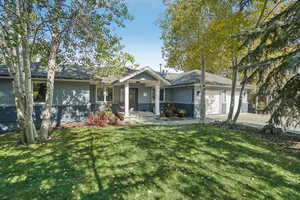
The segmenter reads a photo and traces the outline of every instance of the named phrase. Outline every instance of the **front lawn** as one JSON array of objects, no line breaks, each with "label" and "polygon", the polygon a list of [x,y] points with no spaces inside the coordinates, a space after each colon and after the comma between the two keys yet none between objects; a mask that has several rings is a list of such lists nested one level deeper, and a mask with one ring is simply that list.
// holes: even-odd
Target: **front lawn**
[{"label": "front lawn", "polygon": [[146,126],[93,128],[87,129],[65,129],[57,131],[53,134],[53,141],[43,145],[19,146],[15,145],[16,135],[0,136],[0,199],[28,200],[37,199],[98,199],[123,199],[127,200],[134,199],[142,200],[155,199],[208,199],[246,199],[275,199],[300,200],[300,155],[285,151],[269,143],[255,138],[251,135],[244,133],[219,129],[209,126],[187,125],[189,126]]}]

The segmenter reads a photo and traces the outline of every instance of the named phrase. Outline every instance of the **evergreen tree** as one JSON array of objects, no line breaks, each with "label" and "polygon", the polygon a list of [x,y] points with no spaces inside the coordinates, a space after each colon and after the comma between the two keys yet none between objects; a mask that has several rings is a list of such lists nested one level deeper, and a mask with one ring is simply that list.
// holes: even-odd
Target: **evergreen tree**
[{"label": "evergreen tree", "polygon": [[279,125],[283,127],[296,126],[300,124],[300,1],[290,1],[287,7],[282,9],[280,13],[273,16],[254,31],[244,35],[247,38],[244,44],[245,49],[250,44],[254,44],[254,48],[242,59],[241,63],[244,65],[240,70],[252,72],[249,76],[248,80],[256,83],[259,88],[258,95],[261,96],[268,96],[271,100],[265,109],[271,113],[270,124]]}]

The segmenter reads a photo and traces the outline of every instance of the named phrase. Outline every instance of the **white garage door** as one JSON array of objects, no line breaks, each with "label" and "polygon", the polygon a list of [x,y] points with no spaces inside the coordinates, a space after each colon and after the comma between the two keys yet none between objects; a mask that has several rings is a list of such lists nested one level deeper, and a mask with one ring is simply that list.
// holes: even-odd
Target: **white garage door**
[{"label": "white garage door", "polygon": [[[221,109],[220,106],[220,91],[218,90],[206,90],[206,113],[209,114],[220,114]],[[201,91],[199,87],[196,87],[195,90],[195,94],[194,99],[195,103],[194,112],[194,116],[198,118],[200,117],[200,97]]]},{"label": "white garage door", "polygon": [[207,114],[219,114],[220,112],[220,91],[216,90],[207,90],[206,93],[206,104]]}]

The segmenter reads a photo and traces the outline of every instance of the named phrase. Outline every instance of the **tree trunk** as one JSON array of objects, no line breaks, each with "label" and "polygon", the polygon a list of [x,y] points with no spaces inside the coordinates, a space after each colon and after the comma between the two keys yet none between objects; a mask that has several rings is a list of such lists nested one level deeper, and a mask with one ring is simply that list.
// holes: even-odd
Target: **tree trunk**
[{"label": "tree trunk", "polygon": [[[233,123],[236,123],[238,119],[240,112],[242,104],[242,100],[245,87],[247,83],[247,71],[244,71],[244,74],[243,81],[239,97],[239,102],[236,114],[235,115],[233,121]],[[259,26],[261,22],[265,11],[266,11],[268,0],[264,0],[263,8],[262,9],[259,17],[255,25],[255,28],[259,27]],[[250,51],[252,45],[249,45],[248,50],[248,55]]]},{"label": "tree trunk", "polygon": [[200,104],[201,102],[200,109],[200,123],[205,123],[206,121],[206,102],[205,98],[206,94],[205,79],[205,57],[203,52],[202,51],[201,58],[201,89],[201,95]]},{"label": "tree trunk", "polygon": [[25,101],[26,105],[25,122],[26,130],[25,128],[28,137],[27,140],[28,144],[30,144],[34,143],[37,135],[36,136],[36,131],[33,119],[33,103],[34,105],[33,98],[33,92],[31,74],[31,65],[29,47],[28,27],[26,26],[25,25],[24,37],[22,43],[23,55],[23,59],[25,78],[25,88],[26,92],[25,97],[26,97]]},{"label": "tree trunk", "polygon": [[[54,85],[55,70],[49,68],[47,76],[47,89],[45,107],[42,116],[42,122],[40,132],[40,137],[42,140],[46,140],[48,137],[49,127],[50,129],[51,123],[51,118],[53,101]],[[49,60],[49,64],[50,66],[50,62]],[[52,61],[51,62],[52,64]]]},{"label": "tree trunk", "polygon": [[5,25],[1,27],[1,42],[4,44],[1,50],[4,52],[3,56],[4,56],[7,67],[8,65],[9,72],[13,79],[13,87],[14,91],[16,108],[17,112],[17,117],[21,131],[23,135],[23,141],[28,144],[34,143],[36,138],[36,132],[35,127],[33,121],[33,96],[31,74],[30,44],[30,35],[31,31],[30,26],[30,20],[18,21],[15,20],[16,16],[21,19],[23,16],[27,16],[30,11],[31,3],[26,1],[18,0],[14,1],[14,3],[8,2],[7,3],[8,6],[3,8],[3,14],[7,20]]},{"label": "tree trunk", "polygon": [[57,61],[56,59],[57,55],[57,51],[59,44],[59,35],[57,31],[56,27],[53,27],[52,41],[51,43],[49,59],[48,63],[47,84],[47,90],[46,97],[45,108],[42,115],[42,121],[40,133],[40,136],[42,140],[46,140],[48,137],[49,129],[51,125],[51,118],[53,101],[54,85],[55,77],[55,73],[57,70]]},{"label": "tree trunk", "polygon": [[[29,45],[29,40],[30,30],[29,26],[26,21],[20,24],[20,25],[23,32],[21,36],[19,33],[19,45],[17,51],[19,51],[19,64],[20,74],[19,78],[20,83],[19,87],[23,87],[23,92],[24,98],[22,102],[23,103],[24,121],[19,124],[25,127],[22,127],[26,137],[27,144],[31,144],[35,143],[36,137],[36,131],[33,119],[33,94],[31,74],[31,63]],[[28,13],[28,4],[17,0],[16,3],[16,9],[18,16],[21,16]],[[20,102],[16,102],[16,106],[19,106],[21,108]]]},{"label": "tree trunk", "polygon": [[233,64],[232,68],[233,76],[232,82],[231,95],[230,106],[228,115],[227,119],[227,122],[231,122],[232,120],[234,110],[235,102],[235,94],[237,78],[238,72],[237,59],[236,56],[233,60]]},{"label": "tree trunk", "polygon": [[233,123],[236,123],[238,119],[241,109],[243,97],[245,87],[247,83],[247,71],[244,71],[244,75],[242,85],[240,92],[238,106],[236,113],[233,120]]},{"label": "tree trunk", "polygon": [[[16,43],[19,44],[14,47],[9,41],[6,41],[3,37],[4,49],[4,56],[6,64],[8,67],[10,75],[13,77],[13,81],[12,81],[15,100],[16,109],[17,113],[17,117],[20,129],[22,133],[22,141],[23,143],[27,143],[28,137],[26,130],[25,109],[26,109],[25,100],[25,83],[24,85],[25,76],[23,68],[23,61],[22,46],[20,45],[21,41],[22,40],[19,36]],[[12,60],[11,58],[16,58],[16,60]],[[8,24],[11,25],[9,20]]]},{"label": "tree trunk", "polygon": [[[19,70],[16,70],[14,74],[15,74],[13,82],[13,87],[15,100],[17,115],[17,117],[22,134],[22,143],[27,143],[27,137],[25,129],[25,110],[24,106],[25,106],[24,96],[22,91],[23,91],[20,86],[20,79],[23,80],[19,77],[21,77],[20,72]],[[13,69],[17,69],[17,67],[12,67]]]}]

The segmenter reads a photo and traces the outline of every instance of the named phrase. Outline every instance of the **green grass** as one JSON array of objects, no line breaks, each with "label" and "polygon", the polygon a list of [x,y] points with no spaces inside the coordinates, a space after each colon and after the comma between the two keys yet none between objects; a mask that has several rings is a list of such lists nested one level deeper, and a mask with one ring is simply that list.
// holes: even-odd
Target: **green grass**
[{"label": "green grass", "polygon": [[219,129],[209,126],[146,126],[93,128],[89,129],[66,129],[53,133],[54,140],[44,145],[20,146],[15,146],[16,136],[10,135],[0,138],[0,199],[12,199],[16,200],[27,199],[31,200],[36,199],[113,199],[139,199],[143,200],[152,199],[168,199],[172,200],[181,199],[235,199],[239,200],[260,199],[277,199],[300,200],[300,155],[285,151],[265,141],[260,140],[246,133]]}]

